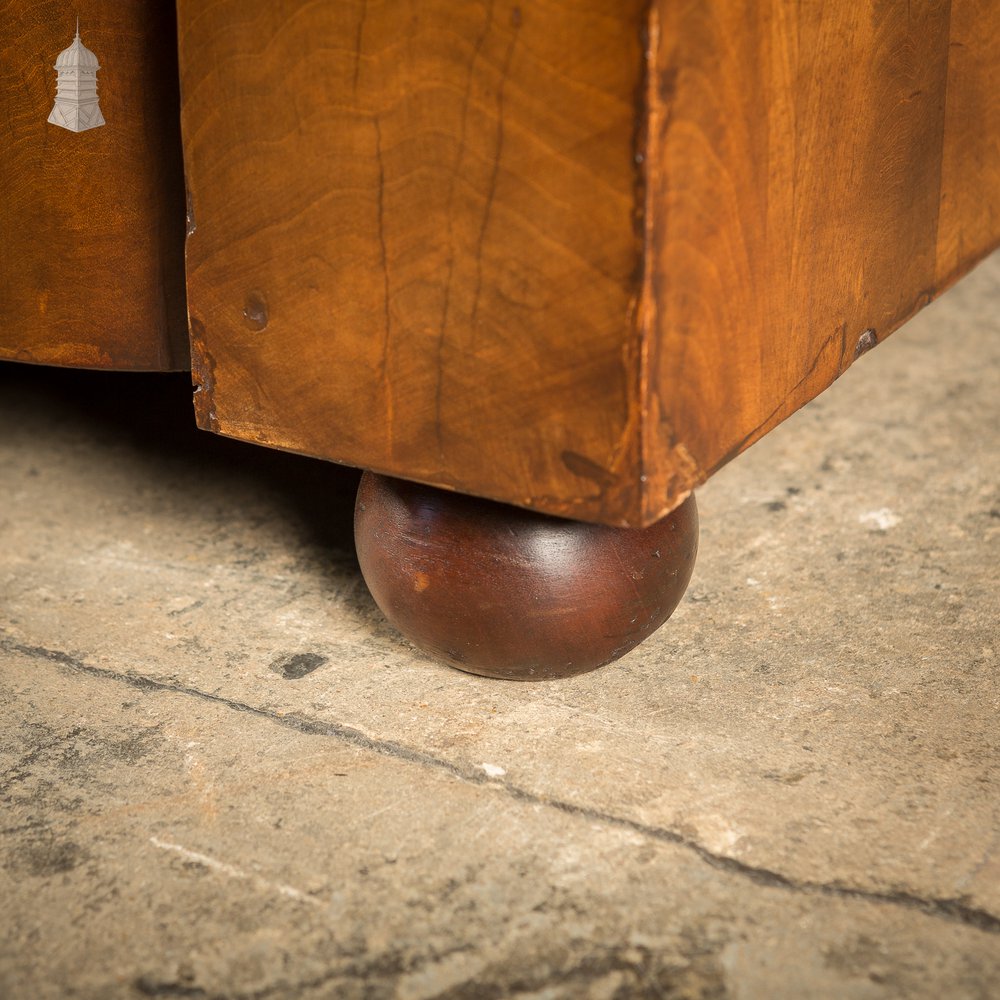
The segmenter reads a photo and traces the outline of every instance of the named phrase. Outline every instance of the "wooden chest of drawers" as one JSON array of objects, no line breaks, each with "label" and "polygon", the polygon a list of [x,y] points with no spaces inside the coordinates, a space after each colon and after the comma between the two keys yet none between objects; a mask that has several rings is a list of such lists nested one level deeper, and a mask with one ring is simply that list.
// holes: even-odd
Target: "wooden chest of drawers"
[{"label": "wooden chest of drawers", "polygon": [[987,0],[804,4],[601,0],[343,0],[180,0],[179,5],[99,0],[79,4],[81,42],[98,58],[97,89],[105,124],[77,132],[48,121],[57,86],[56,57],[72,43],[76,15],[57,2],[3,4],[0,100],[11,138],[0,158],[0,358],[122,369],[186,367],[189,343],[197,420],[205,429],[584,522],[642,529],[661,521],[702,481],[819,392],[1000,242],[1000,8]]}]

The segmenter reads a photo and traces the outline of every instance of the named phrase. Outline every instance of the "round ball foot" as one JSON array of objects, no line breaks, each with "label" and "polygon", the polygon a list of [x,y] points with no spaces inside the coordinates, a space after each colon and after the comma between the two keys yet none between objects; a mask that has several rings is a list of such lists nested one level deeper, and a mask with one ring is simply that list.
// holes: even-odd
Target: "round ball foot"
[{"label": "round ball foot", "polygon": [[365,472],[361,480],[355,514],[355,536],[360,566],[372,595],[390,622],[419,648],[463,670],[492,677],[527,680],[564,677],[591,670],[615,660],[644,640],[668,618],[684,593],[694,565],[698,538],[697,510],[693,495],[662,521],[644,529],[625,529],[575,522]]}]

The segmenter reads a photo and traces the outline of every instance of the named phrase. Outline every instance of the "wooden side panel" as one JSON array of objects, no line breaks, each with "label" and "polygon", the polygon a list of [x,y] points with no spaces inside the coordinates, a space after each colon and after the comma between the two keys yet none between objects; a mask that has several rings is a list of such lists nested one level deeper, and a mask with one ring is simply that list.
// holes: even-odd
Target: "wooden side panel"
[{"label": "wooden side panel", "polygon": [[961,273],[1000,238],[1000,5],[994,0],[953,0],[949,50],[949,65],[938,241],[937,274],[942,285]]},{"label": "wooden side panel", "polygon": [[638,360],[629,335],[641,252],[635,222],[637,110],[642,93],[644,1],[638,0],[341,0],[181,0],[179,6],[184,145],[194,229],[187,243],[188,283],[200,425],[225,434],[575,517],[622,522],[638,514]]},{"label": "wooden side panel", "polygon": [[686,492],[826,387],[858,357],[918,310],[1000,240],[1000,7],[991,0],[878,0],[796,3],[785,0],[656,0],[652,9],[649,90],[646,289],[640,321],[646,344],[644,459],[648,483],[645,520],[673,507]]},{"label": "wooden side panel", "polygon": [[[0,358],[69,366],[117,369],[175,369],[187,367],[187,337],[183,292],[184,201],[179,129],[174,10],[168,0],[82,0],[73,6],[59,0],[0,0],[0,121],[4,132],[0,157]],[[77,14],[82,42],[99,58],[98,93],[105,125],[77,133],[48,122],[56,91],[55,58],[73,42]]]}]

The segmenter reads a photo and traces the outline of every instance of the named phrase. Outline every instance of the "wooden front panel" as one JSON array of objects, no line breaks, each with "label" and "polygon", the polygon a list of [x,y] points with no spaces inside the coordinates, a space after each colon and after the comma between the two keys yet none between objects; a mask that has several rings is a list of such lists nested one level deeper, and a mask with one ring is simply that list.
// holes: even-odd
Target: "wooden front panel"
[{"label": "wooden front panel", "polygon": [[[4,132],[0,157],[0,359],[108,369],[175,369],[187,366],[187,339],[183,293],[184,202],[179,133],[174,11],[168,0],[82,0],[74,6],[58,0],[0,0],[0,121]],[[55,58],[73,42],[78,14],[81,42],[98,57],[97,90],[105,125],[75,132],[48,121],[56,94]]]},{"label": "wooden front panel", "polygon": [[742,3],[658,0],[652,10],[653,68],[648,95],[647,279],[641,323],[649,363],[643,446],[648,478],[645,519],[656,518],[694,486],[826,387],[856,359],[934,297],[1000,241],[1000,6],[989,0],[876,0],[807,4],[778,0]]},{"label": "wooden front panel", "polygon": [[573,516],[621,521],[638,508],[637,450],[638,368],[629,333],[641,251],[635,227],[637,107],[643,70],[641,0],[420,0],[357,0],[325,4],[303,0],[181,0],[179,6],[184,142],[193,230],[187,245],[188,285],[200,425],[230,435]]}]

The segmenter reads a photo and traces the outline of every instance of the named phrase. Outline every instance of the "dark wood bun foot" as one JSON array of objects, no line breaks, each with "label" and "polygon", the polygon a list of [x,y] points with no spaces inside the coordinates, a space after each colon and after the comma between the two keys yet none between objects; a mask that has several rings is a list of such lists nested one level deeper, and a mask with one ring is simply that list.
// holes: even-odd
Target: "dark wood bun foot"
[{"label": "dark wood bun foot", "polygon": [[360,485],[355,515],[355,538],[361,568],[372,595],[390,622],[419,648],[463,670],[492,677],[527,680],[567,677],[613,662],[645,639],[669,617],[686,589],[696,557],[698,537],[697,507],[693,495],[662,521],[644,529],[625,529],[575,522],[365,472]]}]

